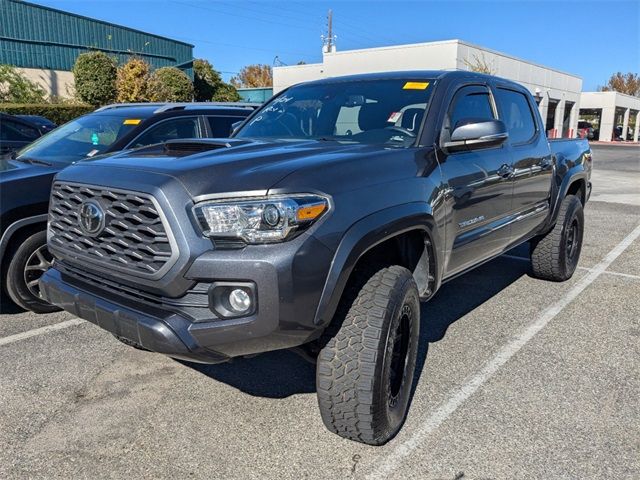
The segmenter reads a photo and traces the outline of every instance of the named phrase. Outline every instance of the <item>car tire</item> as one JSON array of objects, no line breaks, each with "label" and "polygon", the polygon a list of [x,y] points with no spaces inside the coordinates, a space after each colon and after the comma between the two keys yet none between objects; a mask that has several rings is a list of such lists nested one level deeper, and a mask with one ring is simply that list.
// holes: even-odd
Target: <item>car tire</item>
[{"label": "car tire", "polygon": [[537,278],[553,281],[564,281],[570,278],[576,270],[580,255],[584,231],[584,215],[581,201],[575,195],[568,195],[563,199],[555,226],[546,234],[533,240],[531,244],[530,254],[533,276]]},{"label": "car tire", "polygon": [[50,267],[52,258],[46,247],[46,231],[42,230],[28,235],[22,239],[18,238],[6,254],[8,264],[4,278],[7,293],[13,302],[23,309],[38,313],[49,313],[58,311],[62,309],[48,303],[41,298],[39,287],[37,282],[43,273]]},{"label": "car tire", "polygon": [[404,422],[412,389],[418,346],[420,319],[420,307],[418,289],[410,271],[400,266],[392,266],[379,269],[355,284],[359,286],[351,296],[346,292],[335,319],[340,326],[336,333],[321,350],[317,361],[316,382],[319,407],[323,422],[329,430],[345,438],[372,445],[382,445],[395,436]]}]

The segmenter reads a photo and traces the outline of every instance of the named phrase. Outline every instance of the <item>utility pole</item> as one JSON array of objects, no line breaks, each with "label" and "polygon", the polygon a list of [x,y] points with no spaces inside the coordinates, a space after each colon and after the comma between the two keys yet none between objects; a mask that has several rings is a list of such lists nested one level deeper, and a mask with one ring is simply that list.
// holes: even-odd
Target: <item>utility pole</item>
[{"label": "utility pole", "polygon": [[327,23],[327,36],[321,35],[321,37],[323,44],[323,53],[331,53],[335,51],[335,43],[336,37],[333,33],[332,22],[332,11],[330,8],[328,12]]},{"label": "utility pole", "polygon": [[333,35],[332,28],[332,11],[333,10],[329,9],[328,14],[328,45],[327,43],[328,48],[328,52],[332,52]]}]

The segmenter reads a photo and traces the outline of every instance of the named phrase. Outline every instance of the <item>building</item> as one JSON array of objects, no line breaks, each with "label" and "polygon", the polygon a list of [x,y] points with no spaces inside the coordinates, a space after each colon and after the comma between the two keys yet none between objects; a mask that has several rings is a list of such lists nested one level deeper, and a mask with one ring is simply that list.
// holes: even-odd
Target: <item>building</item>
[{"label": "building", "polygon": [[0,0],[0,64],[8,64],[17,67],[30,79],[41,85],[49,95],[63,97],[72,96],[73,76],[71,71],[78,55],[86,51],[99,50],[113,56],[120,62],[125,62],[133,55],[143,58],[154,68],[173,66],[180,68],[192,78],[193,45],[122,26],[19,0]]},{"label": "building", "polygon": [[444,41],[356,50],[323,52],[323,63],[273,67],[274,94],[293,84],[316,79],[351,74],[387,71],[420,70],[471,70],[473,66],[481,64],[488,67],[492,74],[516,81],[529,89],[535,98],[550,137],[575,137],[577,133],[578,112],[583,79],[577,76],[458,40]]},{"label": "building", "polygon": [[263,103],[273,96],[273,87],[258,87],[256,88],[238,88],[237,91],[240,96],[242,101],[246,102],[257,103]]},{"label": "building", "polygon": [[639,141],[640,116],[640,98],[617,92],[582,92],[580,102],[580,120],[590,123],[594,129],[594,140],[606,141],[619,140],[628,140]]}]

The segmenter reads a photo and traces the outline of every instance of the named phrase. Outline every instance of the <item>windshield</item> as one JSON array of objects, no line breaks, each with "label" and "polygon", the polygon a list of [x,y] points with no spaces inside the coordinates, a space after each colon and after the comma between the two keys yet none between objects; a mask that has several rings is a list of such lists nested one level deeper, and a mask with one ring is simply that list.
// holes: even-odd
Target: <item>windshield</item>
[{"label": "windshield", "polygon": [[262,109],[236,134],[236,138],[310,139],[404,147],[413,146],[420,128],[432,88],[430,80],[388,79],[384,80],[366,80],[300,85],[291,88],[272,100]]},{"label": "windshield", "polygon": [[140,123],[143,119],[120,115],[90,114],[74,120],[52,131],[21,150],[18,155],[17,159],[33,159],[51,163],[70,163],[102,153],[116,141],[128,133]]}]

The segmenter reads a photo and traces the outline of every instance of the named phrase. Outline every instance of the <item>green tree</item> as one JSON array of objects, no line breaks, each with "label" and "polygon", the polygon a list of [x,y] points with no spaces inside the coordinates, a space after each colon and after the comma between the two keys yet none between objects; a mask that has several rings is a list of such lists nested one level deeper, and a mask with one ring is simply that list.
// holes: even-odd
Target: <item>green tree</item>
[{"label": "green tree", "polygon": [[210,101],[231,102],[240,100],[240,97],[236,89],[231,85],[223,81],[219,72],[214,69],[209,61],[197,58],[194,62],[194,96],[196,101]]},{"label": "green tree", "polygon": [[150,68],[148,64],[140,58],[134,57],[118,68],[116,81],[117,95],[116,100],[119,102],[143,102],[148,101],[148,94],[147,89],[148,85]]},{"label": "green tree", "polygon": [[44,90],[37,84],[31,81],[13,67],[8,65],[0,65],[0,102],[7,103],[42,103],[46,102],[46,95]]},{"label": "green tree", "polygon": [[240,101],[241,98],[238,92],[234,86],[230,84],[222,82],[218,87],[212,98],[212,101],[223,102],[233,102]]},{"label": "green tree", "polygon": [[194,87],[188,76],[182,71],[175,67],[163,67],[154,71],[150,77],[148,87],[148,96],[150,101],[165,102],[185,102],[192,101],[194,92]]},{"label": "green tree", "polygon": [[618,72],[611,76],[606,85],[599,87],[599,91],[614,91],[634,96],[640,96],[640,74],[629,72],[625,74]]},{"label": "green tree", "polygon": [[117,65],[116,60],[102,52],[96,51],[80,54],[77,58],[73,68],[75,91],[78,99],[94,106],[104,105],[115,101],[117,92],[116,87]]}]

